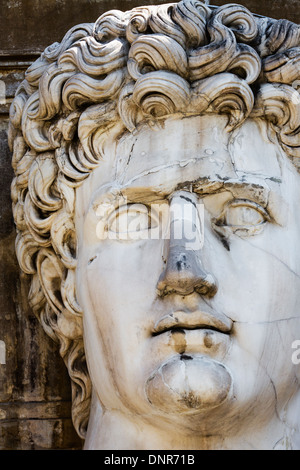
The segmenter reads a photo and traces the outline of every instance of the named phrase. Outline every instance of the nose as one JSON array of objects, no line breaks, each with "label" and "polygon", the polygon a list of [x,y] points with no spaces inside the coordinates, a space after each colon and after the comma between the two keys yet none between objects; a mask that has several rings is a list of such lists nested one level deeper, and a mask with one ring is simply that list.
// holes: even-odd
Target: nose
[{"label": "nose", "polygon": [[182,295],[187,295],[194,292],[211,297],[215,295],[217,291],[217,285],[213,276],[205,271],[201,265],[199,259],[195,256],[195,252],[187,252],[182,246],[170,246],[169,254],[165,270],[160,277],[157,286],[160,297],[172,293],[176,293]]},{"label": "nose", "polygon": [[214,296],[217,291],[217,284],[213,275],[205,271],[201,262],[201,250],[203,242],[203,235],[204,226],[203,221],[199,216],[196,197],[192,193],[181,191],[174,194],[170,204],[170,222],[169,247],[167,260],[165,269],[159,279],[157,286],[158,292],[161,297],[171,293],[176,293],[182,295],[187,295],[195,292],[210,297]]}]

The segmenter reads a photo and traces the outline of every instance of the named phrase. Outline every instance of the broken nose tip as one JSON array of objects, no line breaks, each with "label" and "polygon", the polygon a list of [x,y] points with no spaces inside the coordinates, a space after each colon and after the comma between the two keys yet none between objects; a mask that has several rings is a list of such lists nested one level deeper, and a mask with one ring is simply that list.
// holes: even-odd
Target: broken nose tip
[{"label": "broken nose tip", "polygon": [[206,274],[202,276],[197,276],[192,273],[188,273],[191,275],[186,275],[187,273],[180,272],[173,270],[163,274],[160,279],[157,285],[157,289],[159,296],[164,296],[168,294],[175,293],[179,295],[189,295],[196,291],[200,295],[211,297],[215,295],[218,289],[216,281],[211,274]]}]

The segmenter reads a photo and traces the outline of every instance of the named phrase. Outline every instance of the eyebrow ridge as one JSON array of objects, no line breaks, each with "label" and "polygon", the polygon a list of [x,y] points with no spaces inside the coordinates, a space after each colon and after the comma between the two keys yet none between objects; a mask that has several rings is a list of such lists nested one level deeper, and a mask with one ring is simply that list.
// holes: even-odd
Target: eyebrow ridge
[{"label": "eyebrow ridge", "polygon": [[[134,202],[141,202],[148,198],[148,203],[154,202],[158,200],[169,199],[173,192],[180,191],[193,192],[203,197],[228,191],[235,197],[240,197],[231,192],[234,191],[246,189],[249,193],[244,196],[259,202],[266,207],[268,204],[269,194],[271,190],[267,185],[263,185],[256,182],[247,182],[240,180],[235,180],[231,179],[225,180],[216,180],[200,179],[193,181],[188,181],[178,184],[172,191],[165,192],[161,189],[151,187],[127,187],[119,188],[119,195],[123,197],[127,197]],[[109,191],[101,196],[101,198],[113,193]]]}]

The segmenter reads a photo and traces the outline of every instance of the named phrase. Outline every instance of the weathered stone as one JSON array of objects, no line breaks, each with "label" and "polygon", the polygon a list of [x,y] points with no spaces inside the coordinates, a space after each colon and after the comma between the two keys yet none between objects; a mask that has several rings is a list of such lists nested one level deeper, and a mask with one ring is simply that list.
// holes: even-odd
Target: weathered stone
[{"label": "weathered stone", "polygon": [[[123,12],[113,10],[101,16],[94,25],[80,24],[27,69],[26,78],[11,106],[9,139],[15,176],[12,186],[13,213],[17,229],[16,252],[20,268],[31,282],[29,303],[48,335],[60,342],[60,352],[72,380],[72,420],[87,449],[178,449],[277,449],[285,442],[289,449],[299,449],[299,373],[290,351],[300,332],[299,299],[300,258],[296,251],[300,229],[298,219],[293,216],[300,196],[299,149],[300,96],[298,92],[300,25],[254,16],[243,6],[231,4],[218,8],[192,0],[177,3]],[[294,285],[294,291],[282,289],[282,285]],[[275,356],[273,349],[281,347],[281,353]],[[47,359],[39,365],[44,370]],[[41,445],[37,431],[37,446]]]},{"label": "weathered stone", "polygon": [[[128,0],[124,2],[91,1],[83,0],[38,2],[37,0],[24,0],[20,1],[2,2],[1,11],[4,18],[0,35],[2,57],[0,61],[0,112],[1,116],[0,127],[0,165],[2,182],[0,186],[0,253],[2,264],[0,283],[0,299],[1,303],[0,322],[0,404],[0,449],[72,449],[81,448],[83,442],[76,434],[71,421],[71,399],[70,380],[63,361],[59,356],[58,347],[44,332],[37,318],[42,310],[36,309],[37,317],[27,302],[31,280],[31,274],[20,274],[15,254],[15,231],[11,209],[10,194],[10,184],[13,177],[13,171],[11,167],[11,154],[8,149],[7,142],[8,111],[17,88],[23,79],[25,71],[46,47],[53,42],[60,41],[68,29],[76,24],[85,22],[94,23],[101,13],[114,8],[127,11],[137,4],[142,5],[146,2],[136,2]],[[113,363],[105,370],[93,368],[93,353],[99,346],[100,340],[91,342],[88,350],[96,383],[103,373],[109,385],[111,378],[106,371],[117,368],[117,376],[114,380],[120,388],[120,397],[126,384],[134,389],[132,395],[136,396],[136,402],[133,406],[129,399],[128,407],[140,407],[143,411],[147,409],[151,415],[153,408],[157,407],[155,424],[166,410],[164,390],[168,392],[171,400],[167,407],[167,413],[178,405],[180,409],[198,411],[206,407],[210,408],[216,405],[217,409],[231,400],[231,373],[234,383],[235,378],[231,371],[229,362],[225,364],[225,369],[220,368],[219,363],[226,360],[230,335],[215,330],[229,328],[229,321],[224,323],[224,318],[220,315],[217,319],[215,310],[200,314],[202,320],[208,328],[204,329],[190,328],[192,321],[199,326],[199,316],[189,317],[189,322],[182,311],[176,318],[181,328],[171,331],[175,317],[166,318],[163,324],[159,315],[154,326],[150,321],[142,328],[140,323],[135,337],[142,337],[146,330],[151,332],[151,338],[157,344],[165,334],[168,343],[159,348],[160,354],[176,353],[176,359],[162,365],[156,364],[150,367],[142,388],[147,384],[146,388],[148,395],[146,405],[144,401],[146,395],[140,394],[141,387],[136,386],[135,378],[130,385],[128,379],[134,371],[134,364],[137,364],[139,355],[134,350],[128,377],[120,367]],[[53,232],[60,242],[56,242],[56,248],[61,256],[54,267],[51,259],[42,258],[40,266],[44,266],[49,289],[57,279],[57,274],[61,275],[68,270],[67,285],[61,298],[55,292],[57,302],[64,302],[67,307],[57,322],[57,327],[64,338],[72,337],[75,354],[71,357],[64,349],[60,349],[65,360],[71,358],[68,367],[72,379],[79,373],[82,386],[83,398],[73,405],[73,417],[76,429],[83,436],[89,415],[90,381],[84,365],[84,357],[82,351],[80,308],[74,295],[74,276],[75,264],[73,258],[75,245],[72,239],[68,239],[69,245],[67,251],[62,244],[63,227],[71,232],[73,228],[69,220],[63,216],[55,221]],[[161,74],[157,76],[160,94],[151,100],[150,86],[154,86],[152,82],[146,83],[140,80],[132,98],[133,89],[128,89],[119,111],[129,132],[133,131],[142,118],[140,112],[151,112],[153,116],[152,128],[161,119],[167,107],[169,113],[174,103],[177,111],[192,123],[184,133],[191,138],[190,142],[195,142],[196,129],[200,130],[191,117],[184,114],[194,113],[188,82],[190,77],[186,70],[187,65],[181,49],[173,44],[170,48],[173,60],[167,60],[167,66],[174,72],[178,73],[175,80],[167,81],[168,75]],[[272,110],[263,117],[271,122],[268,133],[261,127],[258,131],[255,125],[246,124],[232,147],[232,158],[235,163],[235,172],[247,178],[250,174],[254,174],[270,187],[281,185],[282,176],[286,177],[288,171],[291,176],[291,188],[297,192],[296,182],[298,175],[288,159],[279,157],[282,172],[276,167],[271,157],[270,142],[266,136],[274,135],[272,126],[274,101],[270,108],[267,100],[276,96],[278,89],[271,86],[262,93],[255,96],[258,106],[254,109],[251,119],[260,119],[259,109]],[[286,368],[290,363],[291,350],[290,339],[290,329],[285,326],[288,320],[293,326],[295,340],[298,333],[297,315],[292,315],[279,309],[276,318],[271,317],[265,320],[265,327],[259,320],[254,321],[247,309],[245,313],[247,318],[237,316],[233,318],[236,330],[245,339],[244,343],[251,349],[251,337],[259,338],[268,324],[276,336],[274,345],[270,344],[270,351],[284,337],[286,342],[280,346],[288,358],[278,353],[277,366],[284,370],[282,376],[290,378],[291,371],[287,372]],[[145,442],[140,442],[131,423],[118,419],[116,428],[109,412],[105,416],[105,420],[101,421],[101,409],[98,402],[94,399],[86,448],[93,448],[107,445],[139,447],[145,446]],[[209,182],[205,173],[200,174],[197,169],[189,174],[191,163],[187,161],[181,171],[181,177],[177,181],[178,185],[177,190],[189,193],[191,187],[186,184],[193,182],[192,190],[203,195],[207,195],[206,190],[212,195],[220,193],[224,205],[233,197],[239,200],[245,198],[243,181],[238,182],[229,180],[233,175],[223,174],[223,181],[221,175],[224,168],[219,168],[218,177],[216,171]],[[235,97],[241,93],[242,104],[235,102],[237,114],[232,113],[230,124],[234,127],[237,117],[250,117],[248,112],[252,111],[251,96],[247,86],[256,80],[259,72],[255,54],[251,52],[248,66],[239,78],[234,80],[233,85],[224,78],[217,83],[216,81],[206,82],[207,87],[193,89],[196,106],[201,105],[201,99],[197,100],[200,95],[209,101],[213,88],[223,87],[223,95],[233,86]],[[168,250],[159,255],[159,259],[152,249],[149,263],[147,258],[145,262],[151,272],[145,277],[152,282],[155,288],[157,279],[153,281],[153,269],[158,266],[163,273],[165,268],[168,275],[160,278],[164,282],[160,292],[160,302],[168,302],[169,295],[175,295],[179,285],[183,297],[187,296],[185,290],[190,283],[190,278],[185,277],[188,258],[177,251],[169,264]],[[123,142],[123,151],[124,161],[120,160],[116,168],[120,171],[113,174],[122,181],[123,176],[136,177],[138,169],[145,171],[149,186],[153,184],[152,173],[153,167],[143,168],[149,157],[147,153],[159,132],[151,128],[146,130],[141,144],[136,142],[137,137],[130,137]],[[297,62],[290,56],[290,67],[287,73],[283,63],[287,58],[284,54],[275,60],[272,56],[269,62],[265,62],[265,77],[276,84],[280,79],[289,89],[283,88],[276,103],[281,106],[285,102],[284,115],[299,116],[291,106],[296,96],[292,91],[297,89]],[[255,13],[273,18],[285,18],[296,23],[300,23],[300,14],[297,0],[270,0],[262,2],[255,0],[244,0],[243,5]],[[211,226],[216,238],[220,241],[216,248],[223,256],[232,257],[232,244],[228,229],[224,223],[226,217],[233,223],[239,217],[234,213],[219,213],[213,202],[209,206],[213,214]],[[294,251],[289,258],[287,249],[284,253],[270,253],[266,256],[262,250],[260,259],[272,258],[272,273],[280,272],[284,265],[288,266],[290,278],[286,277],[289,286],[298,282],[298,266],[293,264],[296,258]],[[89,135],[91,122],[95,122],[105,112],[110,123],[115,122],[114,105],[110,107],[102,107],[92,95],[98,107],[87,123],[82,119],[80,136],[86,153],[93,162],[93,150],[89,146]],[[292,162],[297,163],[295,156],[299,146],[298,137],[299,123],[296,119],[283,124],[279,140],[290,157]],[[61,139],[72,139],[78,123],[78,112],[76,100],[65,98],[69,105],[74,107],[74,113],[62,130],[63,122],[57,123],[52,136],[56,147],[61,145]],[[261,375],[265,369],[272,379],[272,385],[263,390],[262,396],[271,397],[265,409],[263,399],[257,404],[265,411],[273,399],[275,389],[277,396],[276,408],[277,413],[285,397],[283,392],[284,388],[277,376],[273,377],[272,363],[267,363],[266,368],[259,369]],[[82,186],[78,202],[85,212],[85,203],[91,192],[97,189],[103,177],[104,160]],[[197,294],[206,297],[209,291],[211,300],[220,295],[220,285],[213,285],[218,269],[212,260],[212,278],[207,272],[206,283],[201,285],[200,274],[196,280]],[[176,148],[179,160],[184,159],[188,138],[183,146],[177,139],[181,132],[181,128],[167,136],[161,131],[160,142],[165,142],[167,151],[169,146]],[[277,420],[265,441],[266,433],[262,433],[253,444],[254,447],[272,447],[277,437],[281,435],[282,429]],[[131,49],[134,66],[130,69],[132,78],[137,82],[140,63],[139,53],[143,55],[144,47],[148,47],[146,43]],[[98,253],[81,253],[81,261],[86,256],[86,263],[93,271],[99,264]],[[25,132],[30,140],[30,146],[34,148],[39,128],[34,128],[34,119],[30,125],[30,118]],[[197,370],[204,374],[214,384],[214,393],[209,394],[204,384],[197,381]],[[283,439],[278,439],[277,448],[286,445],[291,448],[295,446],[293,433],[289,431]],[[238,241],[241,247],[247,231],[244,226],[231,230]],[[291,428],[297,428],[297,423],[290,423],[298,410],[293,408],[292,412],[285,414],[282,420],[284,425],[289,424]],[[202,79],[197,62],[197,57],[192,57],[190,63],[193,69],[193,80]],[[156,446],[167,446],[164,433],[161,429],[152,442]],[[124,299],[130,290],[130,283],[126,292],[126,282],[130,280],[130,269],[123,273],[125,282],[119,284],[119,290],[124,289]],[[265,197],[265,188],[258,188],[258,181],[254,178],[252,182],[252,194]],[[222,119],[218,116],[211,121],[211,129],[215,129],[223,135]],[[158,71],[162,64],[160,55],[154,47],[149,56],[157,65]],[[263,172],[261,167],[261,160],[257,159],[263,147],[265,158],[271,163]],[[169,173],[158,169],[153,172],[154,177],[162,174],[163,180],[162,188],[169,180]],[[265,367],[267,351],[261,346],[255,351]],[[242,155],[246,154],[252,147],[256,149],[255,158],[245,163]],[[73,174],[67,176],[72,179],[74,175],[73,161],[65,160],[63,168]],[[117,408],[119,398],[110,392],[108,399],[104,393],[104,407],[109,409],[110,401],[116,398]],[[284,208],[277,216],[278,228],[286,223],[285,216],[287,212]],[[276,207],[278,201],[264,198],[262,209]],[[118,263],[113,252],[107,261],[107,267],[112,270]],[[243,136],[253,134],[257,136],[255,145],[244,143]],[[264,214],[264,210],[257,211],[253,205],[247,207],[248,212],[258,218]],[[115,79],[107,88],[108,97],[112,91],[119,92],[119,85]],[[94,291],[100,294],[96,301],[101,308],[104,295],[98,283]],[[204,156],[213,159],[212,147],[202,149],[200,141],[199,146]],[[262,228],[254,226],[251,235],[251,244]],[[190,273],[191,278],[198,272],[199,263],[191,262],[193,268]],[[71,208],[73,202],[71,189],[64,194]],[[165,159],[168,166],[168,155],[157,152],[152,158]],[[101,434],[98,428],[106,426],[105,442],[101,441]],[[173,103],[161,97],[165,94],[173,92]],[[277,295],[283,296],[289,288],[279,286]],[[86,161],[80,160],[83,156],[79,155],[79,167],[84,171]],[[94,320],[90,315],[87,320],[87,328],[91,328]],[[117,274],[107,287],[107,293],[118,278]],[[147,354],[144,363],[152,357],[160,357],[155,350],[153,356]],[[232,287],[229,273],[226,279],[228,290]],[[43,119],[52,119],[47,114],[50,108],[44,110]],[[130,437],[129,428],[132,432],[132,441],[125,443],[124,438]],[[37,174],[35,182],[38,184],[31,188],[33,193],[39,187]],[[83,306],[87,301],[84,292],[80,298]],[[223,5],[228,2],[215,0],[214,5]],[[240,73],[241,69],[236,65],[231,72]],[[42,171],[45,162],[40,161],[40,166],[36,172]],[[115,289],[112,297],[118,303],[118,295]],[[143,290],[141,290],[131,296],[136,300]],[[205,357],[213,358],[212,362],[198,356],[204,353]],[[160,4],[161,1],[149,1],[148,5]],[[170,332],[164,332],[162,324],[165,329],[168,321]],[[178,125],[166,120],[165,126]],[[175,266],[181,266],[180,275],[175,270]],[[200,444],[193,440],[188,445],[195,446]],[[212,446],[223,446],[218,442],[212,442]],[[216,103],[214,113],[221,111]],[[143,277],[139,276],[136,281],[136,287]],[[49,332],[48,324],[44,321],[44,328]],[[181,434],[180,445],[186,443]],[[137,258],[143,260],[141,249]],[[87,276],[83,276],[82,286],[86,282]],[[214,70],[214,74],[218,71],[221,75],[225,70]],[[136,254],[131,257],[132,264],[136,259]],[[142,305],[146,297],[141,297],[140,305]],[[221,342],[219,335],[227,336]],[[117,436],[124,427],[123,436]],[[244,209],[237,208],[240,216]],[[296,382],[291,383],[291,393]],[[3,88],[7,94],[3,100]],[[49,163],[51,171],[56,167]],[[243,256],[243,250],[240,250],[240,260]],[[136,203],[141,195],[136,194]],[[243,273],[244,265],[238,268]],[[192,309],[193,305],[187,304],[188,309]],[[40,152],[46,148],[35,148]],[[99,225],[97,235],[102,232]],[[51,317],[49,309],[45,315]],[[127,325],[123,326],[122,333],[126,330]],[[86,176],[79,171],[83,180]],[[259,422],[256,427],[264,428]],[[179,118],[178,124],[182,127],[182,122]],[[250,286],[253,279],[248,277]],[[128,358],[133,353],[129,349]],[[264,298],[266,291],[260,294]],[[150,439],[146,445],[152,445]],[[206,439],[203,448],[208,445]],[[140,108],[135,106],[140,101]],[[122,336],[118,345],[124,340]],[[152,399],[153,406],[148,405]],[[228,444],[234,446],[233,440]],[[248,292],[246,285],[243,291]],[[125,353],[120,357],[128,357]],[[187,385],[191,389],[188,394]],[[252,368],[248,375],[253,374]],[[138,162],[141,156],[145,158]],[[150,195],[148,203],[152,202]],[[78,362],[72,362],[75,357]],[[268,173],[272,168],[273,174]],[[55,199],[50,203],[56,204]],[[121,415],[123,409],[120,404]],[[149,145],[142,144],[146,141]],[[41,200],[45,196],[43,192]],[[254,413],[254,417],[260,415]],[[114,312],[119,310],[115,307]],[[111,318],[109,325],[111,329]]]}]

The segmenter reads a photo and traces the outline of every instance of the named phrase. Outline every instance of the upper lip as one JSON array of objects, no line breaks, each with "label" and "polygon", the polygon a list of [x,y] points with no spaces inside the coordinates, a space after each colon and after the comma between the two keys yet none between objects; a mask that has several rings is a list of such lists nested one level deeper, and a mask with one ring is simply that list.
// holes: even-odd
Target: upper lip
[{"label": "upper lip", "polygon": [[233,324],[232,320],[222,313],[212,312],[208,312],[200,310],[197,310],[192,312],[178,311],[163,316],[155,325],[153,329],[153,335],[156,335],[165,332],[169,330],[181,328],[182,329],[204,329],[204,328],[216,330],[225,333],[230,333]]}]

